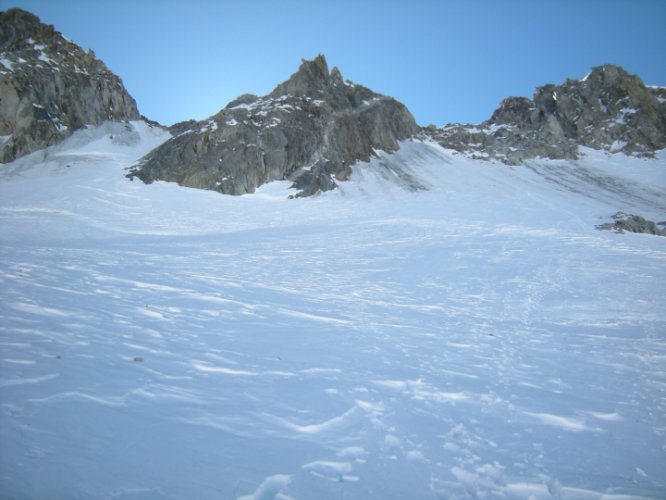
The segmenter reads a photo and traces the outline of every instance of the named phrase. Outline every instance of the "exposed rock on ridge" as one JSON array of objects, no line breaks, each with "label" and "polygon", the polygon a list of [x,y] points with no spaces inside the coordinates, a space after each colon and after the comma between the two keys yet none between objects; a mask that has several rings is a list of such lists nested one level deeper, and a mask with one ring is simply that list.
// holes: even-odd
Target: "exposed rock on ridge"
[{"label": "exposed rock on ridge", "polygon": [[504,100],[488,120],[477,126],[454,124],[441,128],[427,127],[425,132],[445,147],[482,159],[495,159],[514,165],[535,157],[558,159],[575,159],[579,153],[579,146],[650,157],[655,151],[666,147],[666,89],[646,87],[640,79],[617,66],[604,65],[595,68],[581,80],[568,80],[562,85],[547,85],[537,88],[532,99],[521,97],[510,97]]},{"label": "exposed rock on ridge", "polygon": [[86,125],[97,125],[107,121],[119,121],[139,119],[140,115],[134,100],[125,89],[120,79],[115,75],[90,51],[86,53],[80,47],[66,39],[50,25],[42,24],[36,16],[19,9],[11,9],[0,14],[0,162],[5,163],[23,155],[59,142]]},{"label": "exposed rock on ridge", "polygon": [[336,181],[348,179],[354,162],[369,160],[376,150],[393,151],[399,149],[398,141],[414,136],[420,131],[408,109],[392,98],[377,94],[364,87],[344,81],[338,68],[329,71],[324,55],[310,61],[303,61],[298,71],[266,96],[243,95],[230,103],[221,111],[207,120],[177,124],[171,129],[176,136],[149,154],[130,173],[147,183],[156,180],[173,181],[185,186],[215,190],[223,193],[236,195],[253,192],[260,185],[275,180],[291,179],[302,197],[335,188]]}]

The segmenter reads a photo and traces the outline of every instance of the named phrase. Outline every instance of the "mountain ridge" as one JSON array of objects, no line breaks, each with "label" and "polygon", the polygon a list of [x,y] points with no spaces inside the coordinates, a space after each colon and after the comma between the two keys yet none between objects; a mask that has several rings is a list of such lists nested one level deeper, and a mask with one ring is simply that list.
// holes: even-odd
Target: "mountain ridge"
[{"label": "mountain ridge", "polygon": [[488,120],[478,125],[450,124],[440,128],[427,126],[424,130],[443,146],[481,159],[496,160],[512,165],[517,165],[530,158],[543,157],[553,159],[574,159],[579,156],[579,146],[640,156],[653,156],[655,151],[666,147],[666,88],[646,86],[638,76],[630,74],[619,66],[607,64],[594,68],[580,80],[567,79],[562,85],[548,84],[537,88],[532,99],[524,97],[509,97],[503,100]]},{"label": "mountain ridge", "polygon": [[[333,167],[317,168],[311,174],[307,155],[301,154],[295,164],[273,176],[255,177],[254,183],[247,182],[239,189],[237,185],[227,186],[228,171],[219,170],[221,180],[216,180],[215,154],[220,162],[230,155],[227,150],[214,150],[209,160],[197,148],[206,148],[207,132],[216,132],[224,117],[234,110],[244,108],[249,110],[259,106],[258,114],[267,116],[291,96],[316,102],[323,83],[330,79],[337,85],[362,88],[365,99],[379,100],[390,99],[349,82],[344,82],[337,66],[329,73],[325,58],[321,55],[312,61],[304,61],[299,70],[264,98],[248,95],[242,96],[228,104],[222,111],[206,120],[181,123],[174,127],[178,134],[188,133],[193,134],[179,146],[167,143],[149,154],[129,175],[147,182],[166,180],[231,194],[243,194],[270,180],[290,179],[303,196],[336,188],[336,181],[347,180],[353,162],[366,161],[380,149],[390,152],[397,150],[395,140],[411,138],[428,138],[447,148],[474,159],[498,161],[510,165],[518,165],[535,158],[562,159],[577,159],[582,146],[609,152],[651,157],[658,150],[666,148],[666,89],[647,87],[640,79],[618,66],[607,64],[593,68],[589,74],[579,80],[568,79],[561,85],[548,84],[537,88],[532,99],[524,97],[507,97],[487,120],[478,125],[450,124],[440,128],[431,126],[414,129],[400,125],[396,131],[394,122],[385,117],[369,124],[374,132],[389,129],[389,135],[370,143],[374,146],[356,155],[347,155],[344,162]],[[269,146],[250,143],[261,149],[261,154],[276,154]],[[189,166],[177,165],[184,155],[188,155]],[[337,135],[336,140],[344,143],[354,137]],[[246,162],[241,171],[258,171]],[[367,131],[351,129],[358,135],[368,135]],[[238,125],[237,116],[225,124]],[[205,170],[209,174],[204,181],[199,174]],[[280,126],[279,119],[268,126]],[[192,173],[192,163],[197,163]]]},{"label": "mountain ridge", "polygon": [[[243,94],[206,119],[182,121],[168,128],[174,136],[133,165],[126,176],[149,183],[158,180],[235,195],[250,193],[263,184],[276,180],[290,180],[302,197],[337,188],[339,182],[349,179],[354,164],[376,157],[378,151],[397,152],[400,141],[417,138],[432,140],[444,147],[474,159],[518,165],[535,158],[577,159],[582,147],[640,156],[653,156],[655,151],[666,148],[666,89],[644,85],[640,78],[611,63],[593,68],[584,78],[536,87],[533,97],[507,97],[487,120],[477,125],[455,124],[419,127],[405,104],[345,79],[335,65],[330,71],[324,54],[310,61],[304,59],[296,72],[265,96]],[[5,162],[66,139],[74,130],[108,121],[127,121],[141,118],[135,102],[117,77],[91,51],[85,52],[35,16],[18,8],[0,13],[0,161]]]}]

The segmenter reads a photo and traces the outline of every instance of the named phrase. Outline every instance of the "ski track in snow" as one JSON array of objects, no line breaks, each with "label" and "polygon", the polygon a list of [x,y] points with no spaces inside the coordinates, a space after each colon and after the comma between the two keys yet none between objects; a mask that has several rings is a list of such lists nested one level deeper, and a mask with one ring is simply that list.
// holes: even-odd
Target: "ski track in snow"
[{"label": "ski track in snow", "polygon": [[[0,180],[2,322],[0,326],[0,493],[3,498],[238,498],[250,499],[359,498],[664,498],[666,486],[666,238],[597,232],[593,225],[620,209],[664,220],[665,161],[608,157],[612,190],[592,180],[581,193],[567,188],[602,176],[605,156],[589,156],[584,174],[569,175],[573,165],[546,161],[523,168],[467,160],[431,145],[405,143],[389,170],[387,155],[357,168],[349,184],[317,198],[287,201],[285,186],[277,182],[249,196],[234,198],[158,183],[148,186],[124,179],[122,170],[165,137],[137,122],[133,130],[91,129],[40,157],[32,156],[10,165]],[[652,173],[649,190],[632,171],[640,166]],[[141,138],[112,147],[113,135]],[[625,177],[628,196],[618,187]],[[415,183],[429,188],[411,193]]]}]

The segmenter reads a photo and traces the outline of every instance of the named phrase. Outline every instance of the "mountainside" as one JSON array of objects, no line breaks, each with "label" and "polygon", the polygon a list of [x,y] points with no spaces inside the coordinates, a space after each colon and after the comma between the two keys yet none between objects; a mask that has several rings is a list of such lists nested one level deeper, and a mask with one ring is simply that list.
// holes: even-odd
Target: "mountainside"
[{"label": "mountainside", "polygon": [[5,163],[23,155],[59,142],[86,125],[98,125],[105,121],[137,120],[140,116],[135,101],[124,88],[122,81],[107,68],[91,51],[85,52],[77,45],[66,39],[50,25],[42,24],[36,16],[18,9],[0,12],[0,162]]},{"label": "mountainside", "polygon": [[[274,180],[289,180],[297,190],[295,196],[306,196],[333,189],[349,178],[354,164],[375,158],[379,151],[396,152],[399,141],[409,138],[430,138],[444,147],[476,159],[495,160],[514,166],[535,158],[577,159],[583,147],[640,156],[653,156],[655,151],[666,148],[666,88],[646,87],[639,78],[612,64],[597,67],[581,80],[567,80],[561,85],[550,84],[537,88],[532,98],[510,97],[504,100],[488,120],[478,125],[450,124],[440,128],[432,126],[420,128],[404,104],[343,79],[337,67],[330,70],[322,54],[311,61],[303,61],[297,72],[266,96],[242,95],[207,120],[182,122],[169,128],[174,136],[134,165],[127,176],[149,183],[158,180],[235,195],[253,192],[258,187]],[[102,62],[32,15],[17,8],[0,13],[0,162],[5,163],[26,154],[59,142],[86,125],[135,120],[140,117],[136,104],[121,82]]]},{"label": "mountainside", "polygon": [[376,94],[364,87],[344,81],[336,67],[329,73],[324,56],[312,61],[304,61],[297,73],[267,96],[260,98],[250,95],[240,97],[208,120],[184,122],[171,128],[177,136],[151,153],[132,170],[131,174],[147,182],[158,180],[174,181],[182,185],[233,194],[247,193],[272,180],[290,179],[300,191],[297,196],[309,195],[335,188],[336,182],[348,179],[354,162],[366,161],[380,150],[391,152],[397,150],[397,141],[410,137],[430,137],[441,145],[477,159],[496,160],[515,166],[533,158],[576,159],[583,147],[647,157],[666,147],[666,89],[645,86],[639,78],[616,66],[606,65],[595,68],[582,80],[568,80],[562,85],[547,85],[537,88],[533,98],[511,97],[504,100],[488,121],[476,126],[453,124],[441,128],[427,127],[420,132],[408,110],[394,99]]},{"label": "mountainside", "polygon": [[[124,169],[169,137],[163,129],[135,122],[83,129],[41,154],[25,156],[0,170],[0,491],[2,499],[101,498],[159,500],[278,499],[552,499],[611,500],[666,498],[664,416],[666,412],[666,238],[595,230],[595,226],[619,211],[666,221],[666,150],[649,159],[586,149],[578,160],[531,160],[519,167],[471,159],[428,140],[402,140],[399,149],[356,164],[348,181],[319,196],[289,201],[291,181],[272,182],[245,196],[226,196],[167,183],[127,182]],[[409,191],[397,183],[401,178],[427,189]]]},{"label": "mountainside", "polygon": [[[6,157],[50,144],[0,167],[0,499],[252,500],[371,499],[641,500],[666,498],[666,238],[656,236],[666,229],[666,150],[664,146],[664,90],[648,88],[618,67],[597,68],[583,80],[539,88],[533,99],[509,98],[483,125],[419,129],[403,104],[345,80],[322,57],[303,63],[297,73],[266,97],[242,96],[208,120],[178,123],[169,130],[143,120],[123,121],[137,110],[119,82],[102,64],[22,11],[2,13],[1,40],[13,40],[11,50],[2,52],[2,114]],[[153,185],[127,181],[130,167],[137,176]],[[290,196],[321,193],[295,202]]]},{"label": "mountainside", "polygon": [[173,128],[177,135],[147,156],[130,174],[146,182],[157,180],[174,181],[184,186],[214,190],[228,194],[242,194],[252,192],[259,186],[271,181],[290,179],[299,190],[299,195],[309,195],[334,188],[337,182],[349,178],[352,163],[369,160],[375,150],[394,151],[398,149],[398,141],[415,135],[420,131],[408,109],[395,100],[344,80],[338,68],[329,71],[324,55],[310,61],[303,61],[298,71],[266,96],[243,95],[208,120],[179,124]]},{"label": "mountainside", "polygon": [[476,126],[453,124],[441,128],[429,127],[425,131],[443,146],[480,159],[496,159],[515,166],[530,158],[573,159],[579,155],[579,146],[642,156],[652,156],[655,151],[666,147],[666,88],[648,87],[637,77],[616,66],[604,65],[595,68],[581,80],[568,80],[562,85],[547,85],[537,88],[532,99],[521,97],[510,97],[504,100],[488,121]]}]

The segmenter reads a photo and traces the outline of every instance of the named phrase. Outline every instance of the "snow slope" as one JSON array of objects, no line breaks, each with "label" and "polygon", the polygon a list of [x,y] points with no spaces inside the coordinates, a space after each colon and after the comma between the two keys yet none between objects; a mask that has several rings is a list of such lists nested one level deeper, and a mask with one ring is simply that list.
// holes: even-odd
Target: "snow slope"
[{"label": "snow slope", "polygon": [[231,197],[160,183],[146,185],[123,178],[123,170],[167,136],[141,122],[113,124],[80,132],[62,144],[3,167],[0,188],[2,321],[0,325],[0,497],[5,498],[249,499],[610,498],[665,498],[666,486],[666,238],[595,231],[594,227],[618,210],[666,220],[666,155],[648,161],[588,151],[578,162],[536,161],[520,168],[470,160],[427,142],[404,142],[399,152],[356,167],[350,183],[316,198],[287,200],[288,183],[272,183],[251,196]]}]

